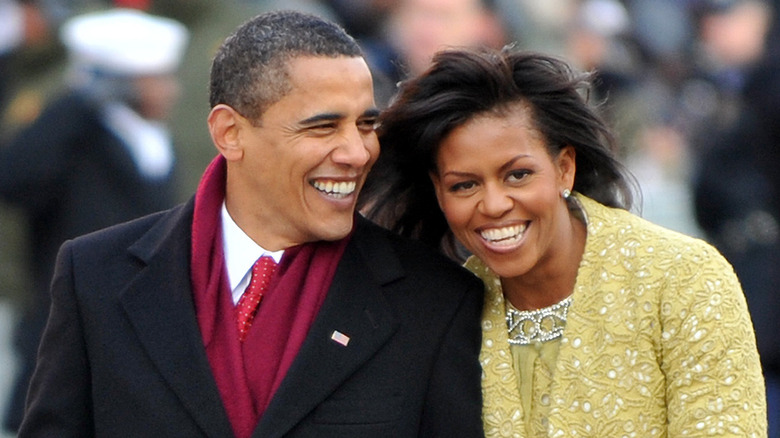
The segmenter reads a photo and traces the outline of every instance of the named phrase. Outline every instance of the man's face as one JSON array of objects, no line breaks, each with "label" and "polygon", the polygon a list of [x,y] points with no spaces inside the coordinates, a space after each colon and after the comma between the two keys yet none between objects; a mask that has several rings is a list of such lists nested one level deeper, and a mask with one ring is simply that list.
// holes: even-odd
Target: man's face
[{"label": "man's face", "polygon": [[181,87],[178,79],[173,73],[167,74],[143,76],[134,79],[135,89],[137,91],[139,104],[139,111],[144,118],[152,120],[167,121],[170,117],[171,113],[181,94]]},{"label": "man's face", "polygon": [[487,14],[478,0],[404,0],[399,2],[392,22],[393,38],[411,72],[417,74],[427,69],[433,56],[437,51],[450,47],[479,45],[486,42],[489,23]]},{"label": "man's face", "polygon": [[379,145],[375,131],[378,111],[375,107],[371,74],[362,57],[341,57],[335,58],[306,56],[292,59],[288,66],[291,89],[283,98],[269,107],[255,126],[248,125],[239,133],[244,155],[228,167],[227,206],[234,219],[256,242],[268,250],[276,250],[307,242],[322,240],[332,241],[345,237],[352,229],[355,206],[359,191],[379,153]]}]

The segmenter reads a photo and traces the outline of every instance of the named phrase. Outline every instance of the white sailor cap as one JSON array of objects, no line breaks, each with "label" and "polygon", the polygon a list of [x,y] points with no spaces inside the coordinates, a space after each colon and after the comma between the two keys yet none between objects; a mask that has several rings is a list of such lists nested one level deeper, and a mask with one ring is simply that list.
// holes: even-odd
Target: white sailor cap
[{"label": "white sailor cap", "polygon": [[148,14],[139,10],[118,8],[110,10],[84,14],[70,19],[62,26],[60,36],[71,57],[73,63],[81,68],[94,69],[110,74],[121,75],[139,75],[162,74],[172,72],[178,68],[189,38],[189,33],[184,25],[174,20]]},{"label": "white sailor cap", "polygon": [[592,32],[605,37],[613,37],[628,31],[631,25],[629,13],[624,5],[617,0],[586,0],[581,6],[579,19],[581,25]]}]

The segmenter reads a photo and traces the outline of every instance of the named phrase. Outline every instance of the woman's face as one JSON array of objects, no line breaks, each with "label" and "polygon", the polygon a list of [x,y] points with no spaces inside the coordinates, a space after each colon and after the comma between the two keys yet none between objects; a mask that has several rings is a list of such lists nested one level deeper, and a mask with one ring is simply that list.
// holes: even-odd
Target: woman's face
[{"label": "woman's face", "polygon": [[440,206],[454,234],[466,248],[481,259],[501,278],[513,278],[528,274],[557,272],[561,265],[569,262],[566,256],[572,237],[572,222],[566,202],[560,194],[573,186],[575,167],[575,155],[573,147],[565,147],[555,158],[549,155],[544,137],[534,127],[527,108],[519,104],[502,114],[480,114],[453,130],[442,142],[436,157],[437,171],[431,174]]}]

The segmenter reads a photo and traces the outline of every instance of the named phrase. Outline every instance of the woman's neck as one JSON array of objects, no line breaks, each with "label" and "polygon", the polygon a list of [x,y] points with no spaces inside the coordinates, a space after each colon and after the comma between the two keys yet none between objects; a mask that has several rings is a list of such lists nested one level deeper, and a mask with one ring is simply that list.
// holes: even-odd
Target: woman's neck
[{"label": "woman's neck", "polygon": [[566,239],[568,243],[559,253],[558,260],[554,263],[548,263],[545,268],[536,269],[521,276],[510,278],[501,278],[504,297],[518,310],[532,310],[551,306],[570,296],[573,292],[579,266],[584,250],[587,232],[585,224],[573,215],[570,220],[572,225]]}]

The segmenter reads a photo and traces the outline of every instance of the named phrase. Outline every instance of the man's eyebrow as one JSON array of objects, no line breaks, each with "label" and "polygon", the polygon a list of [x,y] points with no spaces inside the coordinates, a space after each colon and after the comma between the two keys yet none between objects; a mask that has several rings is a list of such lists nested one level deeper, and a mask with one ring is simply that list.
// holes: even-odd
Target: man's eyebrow
[{"label": "man's eyebrow", "polygon": [[[300,121],[300,125],[310,125],[319,123],[325,121],[334,121],[344,119],[345,115],[338,113],[321,113]],[[371,109],[367,110],[361,115],[361,118],[375,118],[380,116],[380,110],[376,108]]]},{"label": "man's eyebrow", "polygon": [[377,117],[380,115],[380,110],[377,108],[373,108],[368,110],[367,110],[363,113],[362,117],[370,117],[368,118]]},{"label": "man's eyebrow", "polygon": [[300,121],[300,124],[305,125],[315,124],[320,122],[327,121],[331,121],[343,119],[345,115],[338,113],[321,113]]}]

